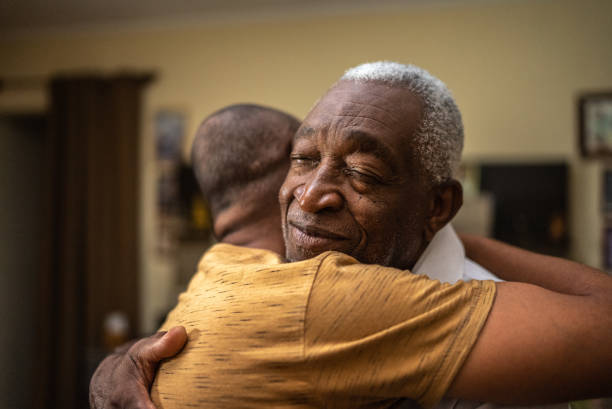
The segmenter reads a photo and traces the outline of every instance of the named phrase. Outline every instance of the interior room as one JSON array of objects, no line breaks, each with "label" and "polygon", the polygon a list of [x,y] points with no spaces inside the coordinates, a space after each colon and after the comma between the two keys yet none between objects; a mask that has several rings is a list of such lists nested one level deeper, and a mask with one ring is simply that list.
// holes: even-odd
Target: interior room
[{"label": "interior room", "polygon": [[[200,193],[191,168],[190,147],[197,127],[204,118],[227,104],[247,102],[279,108],[301,119],[346,69],[367,61],[387,60],[416,64],[442,79],[453,93],[462,114],[466,134],[459,177],[463,183],[464,205],[454,223],[456,230],[492,237],[538,252],[563,257],[604,270],[612,268],[612,2],[605,0],[396,0],[366,1],[334,0],[128,1],[22,0],[0,4],[0,226],[2,326],[5,330],[0,350],[0,408],[74,408],[87,406],[89,378],[102,358],[125,341],[154,333],[187,285],[203,252],[214,243],[206,200]],[[578,403],[575,408],[605,407],[610,402]]]}]

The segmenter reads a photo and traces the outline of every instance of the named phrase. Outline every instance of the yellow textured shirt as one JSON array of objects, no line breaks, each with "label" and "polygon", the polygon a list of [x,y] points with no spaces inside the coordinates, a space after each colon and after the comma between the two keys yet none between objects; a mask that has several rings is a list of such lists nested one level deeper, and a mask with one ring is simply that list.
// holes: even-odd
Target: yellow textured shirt
[{"label": "yellow textured shirt", "polygon": [[401,398],[411,398],[427,408],[433,406],[443,395],[471,349],[486,319],[496,292],[492,281],[460,282],[450,285],[397,269],[359,263],[352,257],[336,252],[326,252],[312,259],[294,263],[283,263],[280,257],[272,252],[218,244],[204,255],[187,291],[180,296],[178,305],[170,314],[162,329],[184,325],[190,340],[179,355],[162,363],[151,391],[153,401],[159,409],[182,408],[387,408]]}]

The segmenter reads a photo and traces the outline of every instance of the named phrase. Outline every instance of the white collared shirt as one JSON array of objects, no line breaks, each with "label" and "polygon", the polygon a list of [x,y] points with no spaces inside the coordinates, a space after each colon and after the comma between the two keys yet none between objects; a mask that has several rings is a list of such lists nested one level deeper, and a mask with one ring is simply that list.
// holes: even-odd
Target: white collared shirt
[{"label": "white collared shirt", "polygon": [[[465,249],[450,223],[438,231],[417,262],[412,270],[415,274],[424,274],[431,278],[452,284],[459,280],[469,281],[473,279],[480,280],[491,280],[499,282],[504,281],[465,256]],[[504,405],[449,398],[444,398],[434,409],[502,409],[549,409],[568,409],[572,407],[566,403],[547,405],[524,406],[514,405]],[[396,409],[411,409],[419,406],[407,400],[400,405]]]},{"label": "white collared shirt", "polygon": [[438,231],[419,259],[412,270],[413,273],[420,274],[424,274],[433,279],[452,284],[459,280],[469,281],[473,279],[480,280],[491,280],[499,282],[503,281],[487,270],[478,264],[466,257],[464,247],[450,223]]}]

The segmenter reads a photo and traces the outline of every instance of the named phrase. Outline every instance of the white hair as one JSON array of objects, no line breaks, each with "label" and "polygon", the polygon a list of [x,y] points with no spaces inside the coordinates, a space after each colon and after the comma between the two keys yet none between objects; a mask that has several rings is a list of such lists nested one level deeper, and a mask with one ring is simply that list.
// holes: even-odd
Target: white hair
[{"label": "white hair", "polygon": [[452,177],[456,171],[460,161],[464,135],[461,114],[450,92],[444,83],[419,67],[387,61],[380,61],[369,63],[365,63],[347,70],[339,81],[348,80],[362,82],[381,82],[396,87],[406,88],[421,100],[423,107],[422,119],[414,135],[414,148],[423,168],[433,182],[439,183]]}]

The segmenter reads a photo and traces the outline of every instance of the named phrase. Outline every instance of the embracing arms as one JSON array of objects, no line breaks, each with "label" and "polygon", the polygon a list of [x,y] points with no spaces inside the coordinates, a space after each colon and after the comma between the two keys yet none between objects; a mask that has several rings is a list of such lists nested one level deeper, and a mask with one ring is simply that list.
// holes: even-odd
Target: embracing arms
[{"label": "embracing arms", "polygon": [[161,332],[133,343],[127,344],[119,348],[112,354],[105,358],[96,370],[91,380],[90,387],[90,408],[95,409],[127,408],[132,409],[156,409],[149,398],[149,392],[158,364],[162,359],[173,356],[180,351],[187,339],[184,327],[175,327],[166,333]]},{"label": "embracing arms", "polygon": [[496,298],[486,323],[473,349],[448,392],[449,396],[516,404],[573,400],[581,398],[612,396],[612,277],[595,269],[569,261],[533,253],[489,239],[472,236],[462,236],[467,256],[509,282],[497,284]]},{"label": "embracing arms", "polygon": [[[600,271],[568,261],[535,254],[490,240],[465,236],[464,240],[468,256],[510,282],[497,284],[497,295],[488,319],[474,347],[447,393],[451,396],[475,400],[517,404],[560,401],[611,395],[612,375],[612,279]],[[172,330],[163,339],[158,335],[135,344],[126,352],[112,355],[103,362],[92,379],[91,388],[92,407],[97,409],[113,407],[136,408],[153,408],[147,396],[156,364],[161,358],[173,355],[179,350],[185,341],[184,331]]]}]

